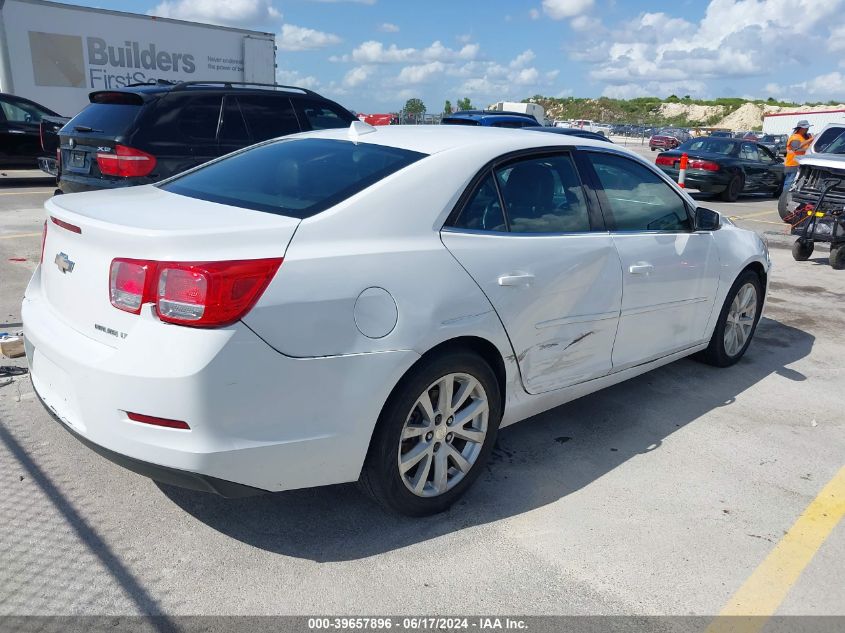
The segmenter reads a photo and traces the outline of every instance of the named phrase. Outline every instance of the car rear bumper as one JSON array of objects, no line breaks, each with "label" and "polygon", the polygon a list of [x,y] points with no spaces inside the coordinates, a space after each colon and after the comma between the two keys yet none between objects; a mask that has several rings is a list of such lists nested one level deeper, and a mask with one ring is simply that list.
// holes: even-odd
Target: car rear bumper
[{"label": "car rear bumper", "polygon": [[[231,496],[239,494],[237,484],[264,491],[275,491],[353,481],[358,478],[375,422],[393,386],[419,356],[415,352],[403,351],[318,358],[292,358],[276,352],[241,322],[217,331],[166,325],[148,314],[116,348],[94,340],[69,326],[40,293],[40,269],[36,269],[22,305],[26,350],[33,386],[45,405],[73,434],[113,461],[157,480]],[[188,422],[190,430],[159,427],[129,420],[128,412]]]},{"label": "car rear bumper", "polygon": [[58,184],[58,188],[64,193],[75,193],[127,187],[141,185],[150,183],[145,179],[131,179],[125,178],[117,180],[113,179],[90,177],[73,174],[63,171],[59,177]]}]

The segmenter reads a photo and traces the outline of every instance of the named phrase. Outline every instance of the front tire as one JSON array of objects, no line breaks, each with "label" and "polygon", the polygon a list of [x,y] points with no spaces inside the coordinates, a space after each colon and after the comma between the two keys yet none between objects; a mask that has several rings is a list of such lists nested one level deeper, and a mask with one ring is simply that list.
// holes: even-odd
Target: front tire
[{"label": "front tire", "polygon": [[746,270],[736,280],[728,293],[709,344],[701,357],[704,362],[717,367],[727,367],[734,364],[740,360],[749,346],[759,320],[763,302],[762,284],[757,274],[751,270]]},{"label": "front tire", "polygon": [[496,375],[487,363],[473,352],[461,350],[441,354],[424,360],[397,385],[380,415],[359,481],[364,491],[387,509],[410,516],[426,516],[445,511],[464,494],[480,473],[491,452],[502,415],[501,397]]}]

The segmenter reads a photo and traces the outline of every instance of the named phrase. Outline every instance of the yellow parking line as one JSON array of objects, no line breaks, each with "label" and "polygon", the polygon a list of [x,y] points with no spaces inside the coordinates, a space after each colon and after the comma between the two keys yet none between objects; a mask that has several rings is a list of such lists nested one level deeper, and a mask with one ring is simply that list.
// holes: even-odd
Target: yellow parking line
[{"label": "yellow parking line", "polygon": [[19,195],[29,195],[48,194],[52,195],[52,193],[48,191],[15,191],[13,192],[0,192],[0,196]]},{"label": "yellow parking line", "polygon": [[843,466],[798,518],[786,534],[740,588],[731,598],[705,633],[756,633],[762,629],[768,617],[774,614],[815,554],[845,514],[845,468]]},{"label": "yellow parking line", "polygon": [[9,235],[0,235],[0,239],[10,239],[26,237],[40,236],[43,233],[39,232],[34,233],[15,234]]}]

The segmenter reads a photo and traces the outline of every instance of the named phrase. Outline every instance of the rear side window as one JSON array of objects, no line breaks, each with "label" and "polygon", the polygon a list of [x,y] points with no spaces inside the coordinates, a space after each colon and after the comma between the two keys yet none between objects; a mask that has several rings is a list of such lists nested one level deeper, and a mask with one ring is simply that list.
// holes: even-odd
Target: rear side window
[{"label": "rear side window", "polygon": [[218,95],[204,95],[195,97],[182,107],[177,126],[186,139],[209,142],[216,142],[222,98]]},{"label": "rear side window", "polygon": [[159,185],[166,191],[193,198],[281,215],[303,218],[312,216],[341,202],[391,174],[425,157],[422,153],[377,145],[325,139],[296,139],[265,144],[236,153]]},{"label": "rear side window", "polygon": [[454,226],[458,228],[486,231],[497,231],[506,232],[507,228],[496,187],[492,173],[488,173],[463,209]]},{"label": "rear side window", "polygon": [[66,125],[65,129],[74,132],[77,126],[87,134],[101,134],[105,136],[120,136],[128,132],[143,109],[143,105],[132,105],[105,103],[92,103],[87,106]]},{"label": "rear side window", "polygon": [[307,99],[296,99],[295,103],[301,116],[301,119],[310,129],[317,130],[337,128],[347,128],[351,123],[357,119],[348,112],[333,104]]},{"label": "rear side window", "polygon": [[514,120],[507,120],[497,121],[492,123],[492,127],[511,128],[522,128],[528,126],[535,125],[535,123],[527,121],[512,119]]},{"label": "rear side window", "polygon": [[480,124],[477,120],[458,118],[443,118],[440,124],[449,125],[479,126]]},{"label": "rear side window", "polygon": [[663,179],[646,167],[624,157],[609,154],[590,152],[589,156],[601,185],[599,195],[603,206],[611,214],[615,230],[624,231],[669,231],[674,232],[691,230],[689,220],[683,200]]},{"label": "rear side window", "polygon": [[250,133],[254,142],[257,142],[291,134],[301,131],[289,97],[277,95],[269,95],[249,94],[247,95],[238,95],[237,99]]}]

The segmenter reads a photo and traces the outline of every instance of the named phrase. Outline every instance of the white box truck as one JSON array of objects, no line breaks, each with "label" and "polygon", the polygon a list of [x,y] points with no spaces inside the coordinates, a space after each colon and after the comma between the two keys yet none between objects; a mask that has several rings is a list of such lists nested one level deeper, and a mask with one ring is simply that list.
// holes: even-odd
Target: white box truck
[{"label": "white box truck", "polygon": [[806,119],[811,125],[811,133],[816,134],[827,125],[832,123],[845,124],[845,109],[822,110],[801,112],[773,113],[765,114],[763,118],[763,133],[775,135],[783,134],[790,135],[799,120]]},{"label": "white box truck", "polygon": [[489,106],[488,110],[523,113],[533,116],[538,121],[539,125],[548,125],[545,116],[545,109],[540,105],[535,103],[513,102],[501,101]]},{"label": "white box truck", "polygon": [[73,116],[87,104],[89,91],[117,88],[135,83],[154,83],[158,80],[181,81],[195,80],[234,81],[272,84],[275,80],[275,39],[273,34],[116,11],[90,8],[40,0],[0,0],[0,91],[27,98],[66,116]]}]

